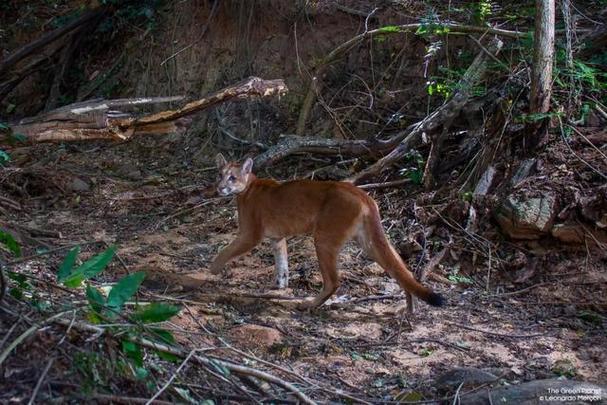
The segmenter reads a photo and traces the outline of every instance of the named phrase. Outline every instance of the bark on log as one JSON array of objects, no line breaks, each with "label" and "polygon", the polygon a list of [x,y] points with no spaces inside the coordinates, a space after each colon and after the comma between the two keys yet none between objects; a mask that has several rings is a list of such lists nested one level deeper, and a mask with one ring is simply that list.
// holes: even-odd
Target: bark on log
[{"label": "bark on log", "polygon": [[552,73],[554,50],[555,28],[555,0],[536,0],[536,20],[534,42],[533,64],[531,78],[530,113],[535,114],[547,113],[550,108],[550,100],[552,81]]},{"label": "bark on log", "polygon": [[[182,96],[149,98],[106,100],[98,100],[72,104],[34,117],[23,119],[19,123],[11,125],[13,132],[23,134],[28,143],[77,141],[102,139],[125,140],[135,135],[148,134],[164,134],[177,131],[186,124],[184,117],[232,99],[263,97],[282,94],[288,90],[281,79],[273,80],[265,80],[255,77],[251,77],[243,81],[218,91],[204,98],[191,102],[176,110],[168,110],[137,117],[130,113],[124,111],[138,106],[159,104],[184,100]],[[0,136],[0,144],[7,141]],[[121,109],[117,114],[116,109]]]}]

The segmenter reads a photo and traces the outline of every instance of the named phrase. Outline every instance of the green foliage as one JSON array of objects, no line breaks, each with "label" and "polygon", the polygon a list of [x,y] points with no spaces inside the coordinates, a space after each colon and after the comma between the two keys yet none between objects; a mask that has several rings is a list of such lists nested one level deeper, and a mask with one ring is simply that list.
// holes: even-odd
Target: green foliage
[{"label": "green foliage", "polygon": [[4,245],[11,253],[18,257],[21,255],[21,247],[11,234],[1,229],[0,230],[0,244]]},{"label": "green foliage", "polygon": [[159,303],[152,303],[147,305],[133,314],[132,319],[139,321],[143,323],[153,323],[166,321],[175,315],[179,313],[180,309],[179,307],[171,305]]},{"label": "green foliage", "polygon": [[[74,249],[68,255],[60,267],[61,274],[58,274],[58,281],[62,283],[67,287],[79,287],[85,279],[86,281],[102,272],[112,259],[115,253],[116,247],[112,245],[110,248],[88,260],[74,270],[73,265],[78,254],[77,251],[72,259],[71,255]],[[65,269],[69,267],[69,272]]]},{"label": "green foliage", "polygon": [[[144,349],[136,340],[143,336],[157,342],[170,345],[175,343],[175,338],[169,331],[159,328],[148,328],[146,324],[166,321],[180,312],[180,308],[176,306],[162,303],[152,303],[139,308],[130,316],[124,316],[137,324],[135,328],[129,325],[126,329],[119,326],[114,326],[105,330],[115,330],[119,333],[124,333],[121,342],[121,350],[125,357],[127,367],[123,367],[124,374],[130,373],[135,379],[141,380],[146,379],[149,373],[144,364]],[[124,311],[124,306],[138,290],[145,277],[145,272],[137,272],[121,278],[110,290],[106,297],[103,292],[87,283],[85,292],[89,307],[88,320],[94,323],[101,323],[106,320],[116,320]],[[116,247],[112,246],[103,252],[91,258],[79,266],[75,266],[81,249],[77,247],[70,250],[59,267],[57,274],[58,280],[66,286],[73,288],[79,287],[83,281],[88,280],[99,274],[104,270],[115,255]],[[103,361],[92,355],[82,359],[83,367],[87,368],[86,374],[94,385],[102,381],[98,367],[107,372],[103,367]],[[158,357],[164,360],[173,362],[180,361],[177,357],[171,354],[156,350]]]},{"label": "green foliage", "polygon": [[485,24],[487,19],[492,13],[492,5],[490,1],[486,0],[482,0],[473,3],[468,6],[472,13],[472,19],[475,24],[480,25]]},{"label": "green foliage", "polygon": [[548,112],[546,113],[541,113],[523,114],[517,117],[516,117],[515,121],[521,123],[532,123],[542,121],[549,118],[562,116],[562,113],[558,112]]},{"label": "green foliage", "polygon": [[5,150],[0,149],[0,166],[5,166],[11,159],[9,154],[4,151]]},{"label": "green foliage", "polygon": [[76,261],[77,257],[80,252],[80,246],[77,246],[70,250],[64,259],[58,270],[57,277],[59,282],[64,281],[71,273]]},{"label": "green foliage", "polygon": [[27,277],[23,274],[18,273],[11,271],[7,272],[7,277],[11,280],[17,284],[9,290],[9,294],[13,297],[17,299],[23,299],[26,291],[30,291],[32,288],[31,284],[27,281]]},{"label": "green foliage", "polygon": [[111,290],[108,296],[107,305],[113,312],[119,312],[126,301],[127,301],[136,293],[145,277],[145,272],[137,272],[123,277]]},{"label": "green foliage", "polygon": [[451,281],[462,284],[473,284],[473,280],[469,277],[458,274],[449,274],[447,278]]},{"label": "green foliage", "polygon": [[380,27],[378,30],[379,33],[398,33],[402,31],[400,27],[399,26],[392,25],[388,26]]},{"label": "green foliage", "polygon": [[401,169],[400,174],[408,177],[414,184],[418,185],[422,183],[423,179],[423,175],[425,164],[425,160],[417,150],[413,150],[406,155],[405,156],[405,161],[408,167]]},{"label": "green foliage", "polygon": [[416,31],[415,34],[420,36],[443,35],[450,33],[450,28],[444,24],[432,22],[422,22],[420,26]]}]

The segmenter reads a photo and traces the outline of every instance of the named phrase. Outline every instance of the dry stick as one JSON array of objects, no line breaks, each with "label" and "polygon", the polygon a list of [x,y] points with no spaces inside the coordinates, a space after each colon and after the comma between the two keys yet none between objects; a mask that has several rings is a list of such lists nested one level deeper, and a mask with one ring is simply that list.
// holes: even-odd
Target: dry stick
[{"label": "dry stick", "polygon": [[574,156],[588,167],[597,174],[607,180],[607,175],[603,174],[603,173],[577,154],[575,152],[571,147],[567,141],[565,137],[564,129],[561,117],[557,116],[559,123],[561,137],[563,141],[569,150]]},{"label": "dry stick", "polygon": [[[282,79],[270,80],[265,80],[255,77],[250,77],[245,80],[224,88],[202,98],[188,103],[180,108],[173,110],[166,110],[137,117],[131,116],[127,118],[111,117],[110,108],[115,99],[93,103],[80,103],[69,105],[42,115],[21,120],[18,125],[12,125],[15,131],[23,134],[30,143],[71,141],[104,139],[109,140],[126,140],[136,135],[145,134],[165,134],[172,131],[177,131],[179,126],[183,124],[183,118],[205,109],[230,100],[248,98],[258,98],[284,94],[288,90]],[[140,98],[131,101],[140,104],[155,104],[154,98]]]},{"label": "dry stick", "polygon": [[506,334],[478,329],[468,326],[452,322],[447,321],[447,323],[460,328],[468,330],[496,336],[511,338],[529,338],[543,336],[547,333],[542,333],[527,335],[516,335]]},{"label": "dry stick", "polygon": [[[251,376],[274,384],[281,387],[295,395],[301,402],[308,404],[317,404],[313,400],[303,393],[296,387],[290,383],[263,371],[232,363],[222,360],[195,355],[191,356],[198,362],[206,366],[210,366],[219,365],[235,373]],[[179,349],[138,337],[133,337],[128,339],[150,349],[158,350],[181,357],[186,357],[185,353]]]},{"label": "dry stick", "polygon": [[[125,397],[117,395],[103,394],[96,393],[86,397],[87,400],[93,399],[97,399],[102,401],[106,401],[110,403],[114,403],[135,404],[145,404],[149,401],[145,398],[129,397]],[[159,405],[174,405],[174,402],[155,400],[152,404]]]},{"label": "dry stick", "polygon": [[391,181],[380,183],[372,183],[360,185],[357,186],[360,188],[366,190],[385,188],[391,187],[398,186],[405,184],[411,183],[411,179],[401,179],[399,180]]},{"label": "dry stick", "polygon": [[102,241],[91,241],[87,242],[84,242],[67,245],[52,249],[47,250],[43,252],[28,256],[23,257],[10,261],[9,264],[15,264],[27,261],[43,256],[55,253],[66,249],[70,249],[77,246],[84,246],[104,242]]},{"label": "dry stick", "polygon": [[35,387],[29,402],[28,401],[28,405],[33,405],[36,397],[43,382],[50,368],[54,362],[55,358],[51,358],[47,364],[40,377]]},{"label": "dry stick", "polygon": [[294,377],[305,383],[310,384],[326,392],[337,395],[358,403],[369,404],[369,402],[363,400],[352,396],[339,390],[330,390],[322,386],[315,382],[310,380],[295,372],[287,369],[283,367],[242,351],[232,346],[220,336],[211,332],[201,323],[197,317],[195,317],[189,307],[185,305],[186,309],[192,318],[199,326],[202,329],[211,335],[215,335],[219,341],[229,349],[236,353],[258,362],[274,368]]},{"label": "dry stick", "polygon": [[146,402],[146,405],[152,404],[154,400],[160,396],[170,385],[185,366],[191,358],[199,349],[193,349],[182,362],[177,369],[173,372],[171,376],[163,386]]},{"label": "dry stick", "polygon": [[63,316],[76,310],[78,310],[74,309],[58,313],[48,318],[40,323],[36,323],[29,328],[14,340],[0,355],[0,365],[4,362],[10,353],[22,342],[28,337],[47,324],[55,321]]}]

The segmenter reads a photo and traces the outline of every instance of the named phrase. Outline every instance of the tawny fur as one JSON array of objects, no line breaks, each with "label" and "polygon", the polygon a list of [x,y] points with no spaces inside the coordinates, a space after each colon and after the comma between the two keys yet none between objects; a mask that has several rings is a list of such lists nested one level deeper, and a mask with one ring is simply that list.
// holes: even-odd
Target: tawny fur
[{"label": "tawny fur", "polygon": [[379,211],[375,201],[363,191],[348,182],[299,180],[281,183],[268,179],[258,179],[251,172],[253,160],[249,159],[241,165],[226,162],[222,155],[217,155],[217,163],[220,173],[217,188],[220,195],[237,194],[239,229],[238,237],[217,256],[211,266],[211,271],[215,274],[220,273],[228,261],[251,250],[265,238],[277,240],[296,235],[308,234],[313,236],[323,282],[322,291],[314,298],[306,301],[299,307],[306,308],[317,307],[323,303],[335,292],[339,285],[337,258],[344,244],[351,239],[355,239],[364,251],[383,268],[406,291],[435,306],[442,306],[442,297],[418,282],[387,239],[382,229]]}]

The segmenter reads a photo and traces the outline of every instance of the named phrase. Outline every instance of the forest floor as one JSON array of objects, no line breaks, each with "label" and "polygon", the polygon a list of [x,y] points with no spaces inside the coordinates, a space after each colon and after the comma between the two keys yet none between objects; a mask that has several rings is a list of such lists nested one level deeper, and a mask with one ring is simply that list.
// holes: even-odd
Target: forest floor
[{"label": "forest floor", "polygon": [[[165,166],[158,160],[131,159],[133,144],[112,146],[102,145],[64,151],[45,146],[32,147],[27,156],[45,156],[42,160],[18,168],[31,179],[26,188],[30,198],[21,200],[22,208],[10,221],[25,246],[24,259],[13,265],[11,270],[38,278],[31,281],[45,298],[56,303],[62,292],[53,290],[55,271],[70,247],[80,243],[85,258],[115,243],[118,247],[117,258],[97,281],[112,282],[128,272],[144,271],[148,274],[139,298],[143,300],[167,300],[182,305],[183,310],[168,326],[184,348],[222,347],[219,338],[260,358],[361,398],[380,400],[395,398],[436,398],[458,388],[437,383],[438,376],[457,367],[475,367],[512,382],[564,376],[595,382],[607,381],[607,339],[605,320],[595,308],[605,308],[605,297],[601,294],[607,275],[591,253],[562,247],[548,253],[550,268],[538,269],[522,284],[514,285],[500,274],[491,275],[489,291],[480,277],[492,269],[480,263],[467,284],[428,283],[447,298],[448,305],[437,309],[418,302],[415,314],[405,314],[405,299],[395,282],[377,265],[365,258],[355,244],[348,244],[340,257],[342,284],[330,301],[311,313],[295,310],[297,299],[314,295],[320,290],[321,280],[311,239],[300,236],[289,241],[290,289],[280,291],[273,289],[273,255],[268,242],[228,265],[228,275],[214,276],[207,269],[218,250],[234,238],[237,229],[234,200],[209,196],[216,173],[212,167],[184,170],[176,176],[175,167]],[[5,375],[12,383],[1,390],[0,401],[27,397],[50,356],[48,346],[30,338],[20,345],[5,365]],[[384,228],[398,228],[404,214],[401,208],[411,197],[402,189],[371,192],[379,202],[384,219]],[[67,382],[74,382],[74,364],[51,369],[48,380],[53,392]],[[0,324],[0,333],[6,341],[15,338],[14,319],[5,316]],[[57,327],[51,334],[52,347],[60,347],[66,328]],[[200,288],[189,292],[181,288],[193,279],[204,280]],[[215,353],[233,357],[233,353],[217,348]],[[414,269],[419,256],[413,255],[408,261]],[[170,371],[159,372],[159,381],[170,376]],[[391,232],[393,240],[407,235]]]}]

